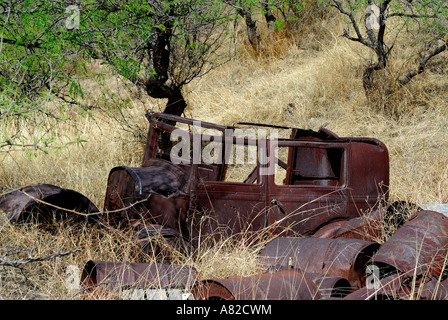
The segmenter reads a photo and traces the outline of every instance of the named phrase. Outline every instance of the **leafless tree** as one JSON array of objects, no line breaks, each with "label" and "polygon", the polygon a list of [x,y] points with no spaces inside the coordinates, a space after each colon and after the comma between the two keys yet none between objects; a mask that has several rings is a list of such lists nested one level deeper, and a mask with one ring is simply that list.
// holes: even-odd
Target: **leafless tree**
[{"label": "leafless tree", "polygon": [[[402,0],[364,1],[354,0],[346,1],[332,0],[332,5],[341,14],[347,18],[347,27],[343,32],[342,36],[352,41],[357,42],[369,48],[375,53],[376,61],[366,67],[363,76],[363,85],[367,94],[376,88],[372,81],[376,72],[386,68],[398,36],[402,31],[406,31],[409,37],[416,36],[413,40],[409,39],[409,45],[418,47],[418,57],[413,66],[397,77],[397,82],[401,85],[406,85],[416,76],[424,72],[429,61],[447,49],[446,39],[448,6],[445,1],[437,0]],[[388,29],[394,29],[394,35],[388,36]]]}]

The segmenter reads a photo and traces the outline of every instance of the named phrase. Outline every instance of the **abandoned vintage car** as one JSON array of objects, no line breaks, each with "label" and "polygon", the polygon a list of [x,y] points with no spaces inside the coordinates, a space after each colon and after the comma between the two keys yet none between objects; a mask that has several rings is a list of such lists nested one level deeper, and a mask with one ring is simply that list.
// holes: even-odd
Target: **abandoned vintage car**
[{"label": "abandoned vintage car", "polygon": [[[339,137],[327,129],[316,131],[258,124],[233,126],[224,126],[161,113],[152,113],[149,118],[150,124],[143,160],[141,167],[118,166],[110,171],[104,205],[104,219],[111,225],[141,222],[161,225],[179,231],[183,237],[191,240],[208,235],[227,237],[240,234],[248,234],[268,228],[273,232],[283,235],[311,235],[325,225],[340,220],[349,220],[374,209],[387,200],[389,180],[389,159],[387,147],[379,140],[372,138]],[[286,138],[281,138],[280,130],[289,132]]]}]

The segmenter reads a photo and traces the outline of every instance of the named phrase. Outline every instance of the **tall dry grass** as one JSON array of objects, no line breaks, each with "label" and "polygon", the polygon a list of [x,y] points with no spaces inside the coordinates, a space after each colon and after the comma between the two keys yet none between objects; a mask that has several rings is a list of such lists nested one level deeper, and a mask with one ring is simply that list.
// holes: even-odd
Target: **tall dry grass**
[{"label": "tall dry grass", "polygon": [[[390,200],[405,200],[417,203],[444,203],[448,201],[448,114],[446,102],[445,57],[439,57],[428,70],[399,92],[389,103],[389,108],[401,111],[399,119],[372,107],[365,97],[361,80],[363,67],[374,58],[372,53],[360,46],[340,37],[342,25],[329,17],[311,23],[292,39],[280,34],[271,39],[263,38],[268,44],[262,55],[254,56],[245,42],[243,33],[237,36],[239,50],[238,57],[191,83],[185,90],[189,106],[185,112],[187,117],[224,124],[234,124],[240,121],[275,124],[314,129],[325,127],[342,136],[362,136],[378,138],[387,145],[390,155]],[[105,80],[101,84],[89,79],[84,80],[84,92],[90,105],[100,105],[114,111],[117,104],[126,104],[121,113],[106,114],[95,110],[88,116],[67,108],[65,113],[71,113],[71,120],[54,128],[56,136],[62,142],[81,136],[88,142],[69,146],[57,152],[39,153],[37,157],[28,157],[19,151],[0,153],[0,187],[16,187],[36,182],[49,183],[81,192],[102,209],[108,173],[116,165],[139,166],[143,157],[144,138],[148,124],[144,116],[145,110],[163,111],[164,101],[150,99],[126,85],[125,81],[94,64],[90,69],[93,76],[95,72],[106,72]],[[67,265],[75,265],[80,269],[89,260],[139,261],[137,257],[129,253],[133,244],[126,240],[126,235],[112,230],[62,230],[55,234],[48,234],[31,226],[26,229],[7,224],[3,214],[0,245],[24,248],[36,247],[34,254],[43,256],[56,252],[62,248],[67,250],[81,248],[80,252],[52,260],[27,264],[21,269],[0,266],[0,293],[3,298],[26,299],[38,298],[51,299],[70,299],[74,293],[65,287]],[[178,261],[195,267],[207,277],[223,277],[233,275],[250,275],[258,272],[256,257],[259,247],[247,248],[240,243],[235,245],[225,241],[198,249],[194,255],[181,256]],[[391,68],[398,71],[405,62],[397,58]],[[2,124],[8,130],[15,130]]]}]

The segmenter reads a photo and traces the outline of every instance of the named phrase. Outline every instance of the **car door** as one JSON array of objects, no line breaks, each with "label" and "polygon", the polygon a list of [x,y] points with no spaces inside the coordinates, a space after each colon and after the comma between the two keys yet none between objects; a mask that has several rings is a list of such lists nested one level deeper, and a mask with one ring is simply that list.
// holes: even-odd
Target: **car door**
[{"label": "car door", "polygon": [[282,169],[278,166],[273,174],[267,176],[268,190],[268,200],[270,204],[270,208],[267,214],[267,225],[278,225],[277,232],[298,235],[310,235],[321,226],[331,221],[348,218],[347,212],[349,172],[347,166],[350,156],[350,144],[338,142],[304,141],[283,140],[285,141],[271,141],[269,148],[272,157],[285,158],[286,168]]},{"label": "car door", "polygon": [[[192,238],[197,239],[212,236],[213,239],[224,239],[232,237],[249,239],[258,231],[263,229],[266,225],[266,198],[267,181],[266,177],[260,174],[260,163],[256,158],[256,163],[231,163],[227,164],[226,174],[224,179],[220,181],[203,179],[193,172],[195,179],[190,193],[191,201],[189,217]],[[201,165],[193,165],[193,170],[199,171]],[[258,144],[254,140],[254,145]]]}]

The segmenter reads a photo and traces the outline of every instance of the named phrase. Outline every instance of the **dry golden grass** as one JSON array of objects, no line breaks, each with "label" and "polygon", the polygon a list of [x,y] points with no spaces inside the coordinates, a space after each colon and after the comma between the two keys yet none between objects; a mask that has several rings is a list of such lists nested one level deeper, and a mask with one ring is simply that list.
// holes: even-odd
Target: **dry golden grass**
[{"label": "dry golden grass", "polygon": [[[340,25],[330,19],[321,21],[319,26],[309,24],[314,33],[301,38],[299,43],[278,34],[262,56],[254,57],[242,39],[238,38],[240,50],[238,57],[190,84],[185,90],[189,106],[184,115],[201,120],[225,124],[234,124],[241,121],[273,124],[315,129],[326,127],[341,136],[362,136],[378,138],[387,145],[390,155],[390,200],[405,200],[418,203],[446,203],[448,199],[448,113],[446,103],[446,73],[439,67],[446,57],[442,57],[407,87],[399,91],[389,104],[389,108],[403,111],[399,119],[372,107],[365,97],[361,80],[363,68],[374,57],[363,48],[340,37]],[[164,101],[149,99],[123,85],[124,80],[108,73],[102,86],[85,79],[84,89],[88,102],[93,105],[114,106],[127,100],[128,106],[122,109],[122,115],[114,113],[119,122],[99,111],[92,111],[92,115],[81,115],[70,109],[71,120],[55,127],[55,133],[61,143],[80,137],[87,139],[86,143],[73,145],[49,154],[39,153],[37,157],[27,157],[21,152],[0,153],[0,187],[16,187],[36,182],[49,183],[81,192],[102,209],[108,173],[116,165],[140,166],[143,154],[143,140],[148,124],[144,116],[145,110],[163,111]],[[52,260],[27,264],[22,270],[0,266],[0,293],[4,299],[68,299],[74,294],[65,288],[66,266],[75,265],[81,269],[88,260],[138,261],[129,252],[132,245],[120,231],[83,230],[74,232],[63,230],[53,236],[32,227],[25,229],[5,223],[2,215],[0,246],[35,247],[34,255],[43,256],[59,251],[81,248],[80,252]],[[251,275],[258,272],[256,257],[258,246],[246,247],[241,243],[231,245],[225,241],[201,248],[192,255],[179,257],[179,262],[194,266],[206,277],[224,277],[234,275]],[[392,73],[400,69],[404,62],[397,59],[391,67]],[[105,71],[99,65],[93,65],[93,73]],[[115,93],[114,99],[107,93]]]}]

